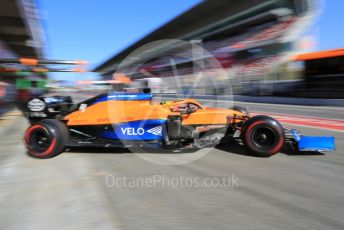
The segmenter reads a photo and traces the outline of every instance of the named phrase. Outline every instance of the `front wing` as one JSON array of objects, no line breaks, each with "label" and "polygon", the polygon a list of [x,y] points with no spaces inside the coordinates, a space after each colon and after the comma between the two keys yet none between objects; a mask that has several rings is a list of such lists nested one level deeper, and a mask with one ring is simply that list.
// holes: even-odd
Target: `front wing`
[{"label": "front wing", "polygon": [[301,134],[296,130],[289,130],[289,132],[292,136],[297,145],[298,150],[301,151],[330,151],[335,150],[335,143],[334,139],[336,139],[332,136],[306,136]]}]

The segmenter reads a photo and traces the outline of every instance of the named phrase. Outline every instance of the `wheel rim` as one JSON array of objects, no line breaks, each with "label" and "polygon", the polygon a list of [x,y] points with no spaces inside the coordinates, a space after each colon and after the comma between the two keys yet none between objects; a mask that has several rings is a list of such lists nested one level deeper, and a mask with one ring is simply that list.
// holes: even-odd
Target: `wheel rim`
[{"label": "wheel rim", "polygon": [[33,130],[32,130],[29,135],[29,143],[30,149],[36,152],[43,152],[47,150],[50,146],[52,141],[52,139],[48,131],[42,128],[38,128]]},{"label": "wheel rim", "polygon": [[274,147],[275,145],[276,140],[275,133],[271,128],[266,127],[263,127],[255,129],[252,135],[252,140],[254,144],[258,147],[266,149]]}]

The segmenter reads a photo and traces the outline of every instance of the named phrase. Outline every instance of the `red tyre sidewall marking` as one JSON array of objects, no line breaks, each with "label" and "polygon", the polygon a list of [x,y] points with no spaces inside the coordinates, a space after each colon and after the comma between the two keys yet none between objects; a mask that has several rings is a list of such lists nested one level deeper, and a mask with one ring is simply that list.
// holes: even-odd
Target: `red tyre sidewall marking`
[{"label": "red tyre sidewall marking", "polygon": [[52,136],[53,139],[50,145],[44,152],[40,153],[31,150],[33,149],[30,148],[29,141],[30,133],[34,130],[40,128],[44,130],[48,133],[50,132],[43,126],[41,125],[32,125],[25,133],[25,141],[26,145],[30,152],[32,154],[36,156],[45,156],[49,154],[54,148],[56,144],[56,139],[53,137]]},{"label": "red tyre sidewall marking", "polygon": [[43,129],[45,128],[41,125],[34,125],[30,127],[26,130],[25,135],[25,142],[28,147],[29,145],[29,140],[30,134],[32,131],[33,130],[37,128],[41,128]]},{"label": "red tyre sidewall marking", "polygon": [[[264,121],[258,121],[254,122],[250,125],[246,131],[245,138],[247,141],[248,139],[251,146],[251,139],[249,138],[249,134],[252,129],[258,125],[264,123]],[[283,143],[283,138],[281,138],[281,139],[277,145],[272,149],[269,151],[267,152],[270,154],[276,151],[282,147]],[[280,136],[284,136],[280,133],[279,132]]]}]

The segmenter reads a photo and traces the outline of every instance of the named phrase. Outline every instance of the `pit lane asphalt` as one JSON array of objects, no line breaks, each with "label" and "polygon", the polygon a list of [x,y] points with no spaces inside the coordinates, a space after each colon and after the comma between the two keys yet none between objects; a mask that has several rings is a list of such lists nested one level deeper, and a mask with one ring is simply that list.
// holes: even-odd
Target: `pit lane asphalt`
[{"label": "pit lane asphalt", "polygon": [[[229,146],[220,149],[210,149],[209,153],[197,160],[183,165],[162,165],[151,163],[134,154],[119,150],[87,149],[66,152],[55,158],[47,160],[39,160],[28,157],[22,144],[23,131],[28,125],[24,118],[18,116],[13,120],[0,127],[0,229],[174,229],[344,229],[344,133],[296,126],[306,134],[319,135],[335,135],[337,150],[324,154],[289,155],[280,153],[270,158],[260,158],[249,156],[239,145]],[[163,176],[168,180],[175,178],[192,178],[235,177],[239,186],[227,187],[170,187],[161,185],[131,188],[133,187],[117,186],[105,179],[114,178],[151,178],[155,175]],[[333,109],[333,115],[329,114],[327,108],[285,107],[269,105],[269,112],[281,113],[281,108],[291,114],[314,115],[318,109],[317,116],[337,118],[337,110]],[[267,111],[266,105],[254,105],[257,111]],[[158,158],[162,153],[153,153]]]}]

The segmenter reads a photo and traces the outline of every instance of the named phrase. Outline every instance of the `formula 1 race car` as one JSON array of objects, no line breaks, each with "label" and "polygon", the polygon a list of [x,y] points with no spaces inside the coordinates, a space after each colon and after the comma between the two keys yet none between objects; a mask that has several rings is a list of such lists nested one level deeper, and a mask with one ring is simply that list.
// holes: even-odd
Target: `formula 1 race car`
[{"label": "formula 1 race car", "polygon": [[110,93],[97,96],[74,105],[70,97],[57,96],[49,97],[39,97],[29,100],[26,104],[24,113],[32,125],[25,131],[25,142],[29,155],[38,158],[48,158],[53,157],[63,152],[66,147],[81,146],[120,147],[128,148],[133,147],[150,147],[176,149],[199,148],[218,144],[229,138],[242,142],[246,149],[257,156],[266,157],[271,156],[279,152],[283,145],[288,142],[298,151],[325,151],[334,149],[334,137],[317,137],[303,136],[294,130],[284,129],[280,123],[271,117],[260,115],[251,117],[245,108],[235,106],[229,109],[219,108],[206,108],[193,99],[188,99],[160,102],[152,102],[152,94],[146,93]]}]

